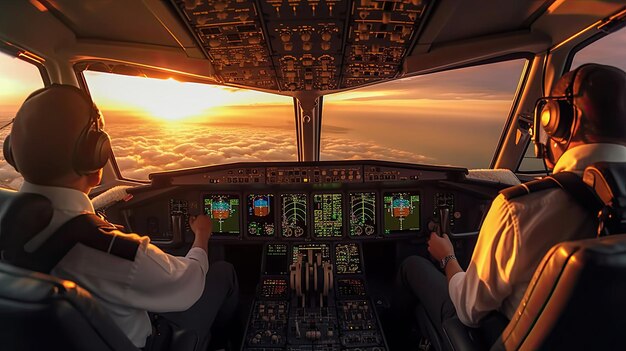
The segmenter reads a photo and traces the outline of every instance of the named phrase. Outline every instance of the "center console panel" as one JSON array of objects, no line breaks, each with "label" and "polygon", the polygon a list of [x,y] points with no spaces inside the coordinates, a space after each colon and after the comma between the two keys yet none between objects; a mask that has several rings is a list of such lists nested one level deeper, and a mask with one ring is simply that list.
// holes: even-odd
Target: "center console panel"
[{"label": "center console panel", "polygon": [[262,273],[248,323],[242,350],[250,351],[297,350],[325,351],[354,350],[383,351],[388,350],[374,305],[368,295],[365,280],[361,244],[356,242],[297,242],[295,243],[267,243],[264,248]]}]

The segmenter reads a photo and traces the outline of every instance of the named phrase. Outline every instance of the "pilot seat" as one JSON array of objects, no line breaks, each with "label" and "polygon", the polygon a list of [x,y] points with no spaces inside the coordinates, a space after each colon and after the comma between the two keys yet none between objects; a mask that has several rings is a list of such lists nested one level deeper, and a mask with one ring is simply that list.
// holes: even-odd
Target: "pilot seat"
[{"label": "pilot seat", "polygon": [[[48,225],[52,217],[53,210],[50,201],[41,195],[0,190],[0,250],[2,261],[0,265],[0,332],[1,348],[8,350],[43,350],[48,349],[114,351],[134,351],[138,350],[101,307],[88,291],[73,282],[19,267],[27,264],[28,257],[23,251],[24,244]],[[198,343],[195,334],[169,328],[165,326],[159,333],[167,333],[166,337],[159,339],[162,343],[149,347],[150,351],[173,350],[195,350]]]}]

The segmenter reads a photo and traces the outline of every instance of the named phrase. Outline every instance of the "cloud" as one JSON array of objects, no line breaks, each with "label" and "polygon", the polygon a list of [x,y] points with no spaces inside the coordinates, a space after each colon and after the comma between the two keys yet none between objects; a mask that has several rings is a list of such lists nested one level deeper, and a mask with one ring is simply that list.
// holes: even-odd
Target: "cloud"
[{"label": "cloud", "polygon": [[[19,173],[10,165],[6,161],[2,153],[0,153],[0,187],[3,187],[13,189],[19,189],[23,183],[23,179]],[[4,140],[8,134],[11,128],[6,128],[0,131],[0,142],[4,142]],[[3,125],[7,122],[3,121],[0,121],[0,125]]]},{"label": "cloud", "polygon": [[[131,179],[148,179],[148,174],[164,171],[239,162],[292,161],[297,160],[295,131],[289,128],[252,128],[245,126],[238,127],[193,123],[148,123],[144,120],[130,118],[124,122],[118,120],[113,123],[107,123],[107,131],[111,137],[116,161],[124,177]],[[349,128],[336,126],[328,128],[322,138],[322,160],[341,160],[376,159],[415,163],[436,163],[438,159],[398,148],[381,145],[374,140],[353,137]],[[23,181],[20,175],[6,162],[0,162],[0,185],[18,190]],[[8,129],[0,132],[1,140],[8,133]]]},{"label": "cloud", "polygon": [[[174,127],[169,127],[165,124],[147,124],[109,124],[107,129],[112,138],[114,151],[118,165],[125,177],[137,179],[147,179],[148,173],[186,168],[238,162],[295,161],[297,157],[294,131],[287,129],[261,128],[257,129],[202,125],[198,124],[179,124]],[[393,159],[398,161],[424,163],[433,161],[432,158],[397,149],[380,146],[368,141],[351,140],[344,137],[330,137],[323,140],[323,159],[328,160],[351,159]],[[346,128],[336,128],[335,132],[344,133]]]}]

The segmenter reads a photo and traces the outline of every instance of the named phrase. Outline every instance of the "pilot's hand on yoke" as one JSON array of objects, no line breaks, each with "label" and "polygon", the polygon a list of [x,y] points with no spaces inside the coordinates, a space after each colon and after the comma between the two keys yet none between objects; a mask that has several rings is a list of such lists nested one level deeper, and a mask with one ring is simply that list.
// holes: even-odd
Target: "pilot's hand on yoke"
[{"label": "pilot's hand on yoke", "polygon": [[452,244],[447,234],[443,234],[443,236],[439,236],[436,232],[431,232],[430,237],[428,241],[428,250],[432,257],[438,261],[440,261],[447,256],[454,255],[454,249]]},{"label": "pilot's hand on yoke", "polygon": [[197,216],[189,216],[189,221],[190,227],[196,237],[196,240],[202,240],[207,242],[211,236],[212,232],[212,222],[210,218],[206,215],[199,215]]}]

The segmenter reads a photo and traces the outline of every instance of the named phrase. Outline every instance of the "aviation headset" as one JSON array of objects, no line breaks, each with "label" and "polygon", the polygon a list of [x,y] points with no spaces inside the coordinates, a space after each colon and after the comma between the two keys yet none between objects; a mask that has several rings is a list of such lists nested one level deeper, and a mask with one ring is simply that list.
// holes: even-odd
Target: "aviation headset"
[{"label": "aviation headset", "polygon": [[539,139],[539,128],[543,128],[545,132],[551,139],[560,144],[564,144],[566,149],[570,142],[572,136],[578,125],[580,118],[576,118],[576,107],[574,101],[574,84],[577,76],[581,68],[586,65],[582,65],[574,70],[566,88],[564,96],[553,96],[543,97],[538,100],[535,106],[534,119],[534,134],[533,139],[538,157],[544,157],[546,153],[546,146]]},{"label": "aviation headset", "polygon": [[[99,110],[88,95],[78,88],[74,86],[61,84],[54,84],[38,90],[32,93],[26,98],[25,102],[32,98],[52,89],[62,89],[71,90],[77,93],[86,102],[89,107],[89,118],[86,124],[75,143],[72,156],[72,166],[76,173],[80,175],[86,175],[96,172],[106,164],[112,152],[109,135],[105,132],[101,130],[102,117]],[[4,141],[3,148],[4,159],[19,172],[18,168],[14,159],[11,146],[11,136],[9,133]]]}]

